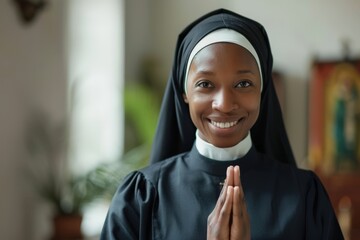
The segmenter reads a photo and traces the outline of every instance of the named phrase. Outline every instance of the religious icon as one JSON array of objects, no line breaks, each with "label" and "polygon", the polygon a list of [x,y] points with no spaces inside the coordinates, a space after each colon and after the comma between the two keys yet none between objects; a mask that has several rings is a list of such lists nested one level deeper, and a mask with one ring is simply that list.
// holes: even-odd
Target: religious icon
[{"label": "religious icon", "polygon": [[340,62],[338,63],[318,63],[314,65],[313,78],[311,84],[310,100],[309,153],[309,159],[311,167],[326,173],[344,171],[351,171],[359,168],[360,164],[360,62]]}]

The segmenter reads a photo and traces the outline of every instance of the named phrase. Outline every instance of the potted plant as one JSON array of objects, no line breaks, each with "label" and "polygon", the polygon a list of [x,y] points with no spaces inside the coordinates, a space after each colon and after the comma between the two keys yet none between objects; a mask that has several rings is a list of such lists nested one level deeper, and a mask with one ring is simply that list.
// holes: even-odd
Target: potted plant
[{"label": "potted plant", "polygon": [[40,197],[52,206],[54,213],[54,235],[53,239],[59,239],[67,237],[60,235],[58,238],[59,232],[66,235],[65,231],[60,231],[58,226],[62,226],[64,222],[69,223],[66,228],[69,232],[69,239],[74,238],[81,238],[81,233],[80,228],[82,218],[80,212],[80,207],[86,199],[81,197],[73,190],[76,185],[76,181],[70,177],[66,170],[66,153],[67,135],[65,123],[52,124],[47,115],[42,112],[36,111],[29,119],[26,131],[25,141],[29,156],[30,161],[26,172]]},{"label": "potted plant", "polygon": [[73,176],[67,168],[66,156],[67,140],[67,133],[65,123],[52,124],[48,117],[42,113],[36,112],[29,122],[26,134],[26,144],[30,158],[27,174],[41,197],[53,207],[54,216],[53,223],[53,235],[52,239],[82,239],[81,231],[82,213],[84,206],[100,198],[105,198],[110,199],[113,195],[117,187],[124,176],[131,171],[144,165],[147,161],[149,149],[146,145],[139,146],[129,151],[118,161],[111,163],[102,164],[86,174],[82,176]]},{"label": "potted plant", "polygon": [[[48,115],[40,111],[35,111],[29,119],[25,138],[30,160],[27,173],[40,196],[53,207],[54,216],[53,227],[54,232],[53,239],[81,239],[81,233],[82,211],[85,206],[100,198],[111,199],[124,176],[133,170],[146,165],[149,155],[151,142],[156,124],[159,108],[156,95],[150,88],[140,84],[126,85],[124,97],[124,105],[126,118],[125,135],[126,139],[125,154],[117,161],[111,163],[101,164],[83,176],[73,176],[67,167],[68,131],[68,120],[57,122],[51,121]],[[128,141],[132,138],[136,141]]]}]

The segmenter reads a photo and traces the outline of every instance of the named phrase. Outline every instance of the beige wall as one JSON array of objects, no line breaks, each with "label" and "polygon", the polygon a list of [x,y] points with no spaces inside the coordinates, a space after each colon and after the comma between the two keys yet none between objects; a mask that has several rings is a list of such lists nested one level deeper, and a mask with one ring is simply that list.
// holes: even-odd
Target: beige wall
[{"label": "beige wall", "polygon": [[35,197],[28,178],[25,177],[25,165],[29,160],[24,147],[24,133],[25,123],[31,112],[36,109],[46,112],[55,121],[59,121],[64,118],[66,107],[66,75],[64,51],[64,43],[63,6],[62,1],[53,1],[32,25],[24,26],[19,21],[11,1],[0,1],[0,139],[0,239],[11,239],[15,240],[28,239],[39,239],[42,230],[36,230],[45,226],[36,220],[40,210],[35,202]]},{"label": "beige wall", "polygon": [[[341,56],[341,39],[348,38],[354,54],[360,54],[360,32],[355,24],[360,22],[360,2],[355,0],[336,1],[332,0],[307,1],[263,0],[229,0],[225,1],[215,0],[151,0],[132,0],[126,2],[126,75],[128,80],[138,79],[139,75],[139,66],[144,56],[151,55],[158,59],[161,74],[158,81],[165,81],[170,70],[177,34],[191,21],[204,13],[219,7],[229,8],[261,22],[267,29],[271,41],[276,67],[285,74],[287,95],[286,123],[297,159],[300,163],[306,156],[307,90],[310,63],[315,55],[324,58]],[[20,240],[25,239],[38,239],[46,233],[46,224],[37,217],[40,209],[30,187],[24,178],[22,168],[28,159],[25,152],[23,141],[25,121],[33,109],[39,109],[46,112],[56,121],[63,120],[66,110],[66,80],[67,75],[65,57],[66,47],[64,43],[65,0],[51,0],[49,6],[31,26],[24,26],[20,24],[10,1],[0,1],[0,214],[0,239]]]}]

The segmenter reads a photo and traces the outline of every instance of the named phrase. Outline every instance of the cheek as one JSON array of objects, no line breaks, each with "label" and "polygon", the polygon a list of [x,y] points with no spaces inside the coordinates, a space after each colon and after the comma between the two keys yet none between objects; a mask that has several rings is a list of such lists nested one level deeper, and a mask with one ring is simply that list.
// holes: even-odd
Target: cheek
[{"label": "cheek", "polygon": [[258,116],[260,111],[260,98],[256,96],[249,98],[247,98],[246,103],[247,110],[249,113],[250,114],[257,119]]},{"label": "cheek", "polygon": [[[209,104],[206,98],[204,97],[198,97],[194,96],[190,99],[189,100],[189,109],[191,118],[194,123],[200,119],[208,110],[209,108]],[[210,105],[211,107],[211,102]]]},{"label": "cheek", "polygon": [[190,102],[189,100],[189,106],[190,112],[193,118],[193,114],[194,115],[200,114],[203,110],[204,108],[204,104],[205,105],[203,100],[199,98],[192,98]]}]

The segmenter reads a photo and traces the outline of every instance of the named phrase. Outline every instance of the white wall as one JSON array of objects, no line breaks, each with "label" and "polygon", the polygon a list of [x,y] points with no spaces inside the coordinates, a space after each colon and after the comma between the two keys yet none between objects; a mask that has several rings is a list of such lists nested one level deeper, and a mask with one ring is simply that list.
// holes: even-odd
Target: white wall
[{"label": "white wall", "polygon": [[45,112],[55,121],[61,121],[64,117],[66,106],[66,75],[63,39],[63,4],[59,1],[53,1],[32,25],[26,26],[21,24],[11,1],[0,1],[0,138],[0,239],[40,239],[36,229],[40,225],[33,220],[37,218],[38,210],[29,180],[24,175],[24,165],[29,159],[24,148],[24,133],[25,123],[31,111],[37,108]]},{"label": "white wall", "polygon": [[[271,0],[229,0],[225,1],[215,0],[157,0],[152,2],[150,10],[151,14],[151,25],[147,19],[141,17],[141,11],[132,10],[129,15],[137,16],[138,21],[133,23],[134,28],[139,27],[140,31],[143,23],[150,28],[150,37],[142,39],[142,44],[138,42],[127,42],[128,53],[134,51],[143,44],[150,44],[151,52],[159,61],[162,71],[161,81],[166,81],[172,62],[177,35],[188,24],[201,15],[217,8],[227,8],[254,19],[262,23],[267,30],[271,43],[274,60],[274,67],[282,72],[286,79],[286,110],[285,119],[290,140],[293,146],[294,153],[300,165],[303,166],[306,157],[307,145],[307,101],[308,83],[311,63],[315,57],[323,59],[342,57],[342,39],[348,39],[353,55],[360,56],[360,31],[358,25],[360,21],[360,1],[352,0],[345,0],[341,1],[331,0],[305,1]],[[142,0],[133,0],[138,3]],[[128,34],[127,39],[132,39]]]}]

